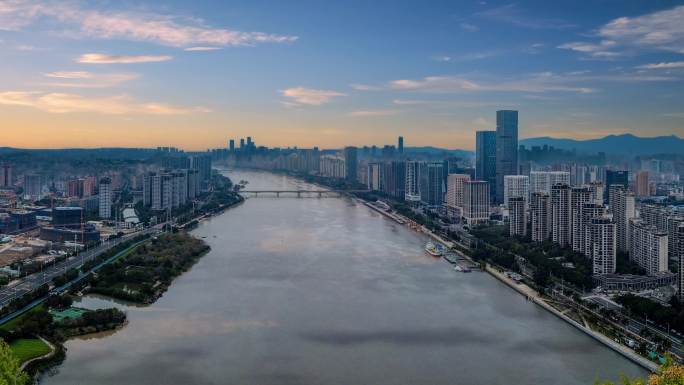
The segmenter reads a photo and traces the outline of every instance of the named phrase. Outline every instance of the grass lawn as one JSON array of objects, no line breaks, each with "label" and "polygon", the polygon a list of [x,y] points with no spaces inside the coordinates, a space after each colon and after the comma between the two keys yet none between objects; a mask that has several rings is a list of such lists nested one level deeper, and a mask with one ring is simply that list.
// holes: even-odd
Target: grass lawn
[{"label": "grass lawn", "polygon": [[34,312],[43,310],[46,306],[44,304],[40,304],[35,307],[29,310],[25,313],[1,325],[0,324],[0,329],[7,331],[11,331],[15,329],[19,325],[21,324],[28,314]]},{"label": "grass lawn", "polygon": [[10,344],[10,347],[14,355],[19,359],[20,363],[23,363],[33,358],[41,356],[46,354],[51,351],[50,347],[41,340],[39,339],[18,339]]}]

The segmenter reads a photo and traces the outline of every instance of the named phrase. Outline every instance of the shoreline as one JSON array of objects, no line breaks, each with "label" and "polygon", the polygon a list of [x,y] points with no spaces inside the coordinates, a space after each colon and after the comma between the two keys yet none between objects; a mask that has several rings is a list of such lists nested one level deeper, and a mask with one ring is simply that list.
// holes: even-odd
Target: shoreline
[{"label": "shoreline", "polygon": [[[517,284],[506,277],[488,264],[485,264],[485,271],[498,280],[541,307],[582,332],[641,367],[651,372],[655,373],[659,366],[655,363],[639,355],[631,349],[616,342],[602,334],[587,328],[579,324],[545,302],[538,295],[536,291],[523,283]],[[410,229],[426,235],[435,240],[441,242],[453,250],[453,243],[454,242],[447,241],[423,226],[410,226],[411,220],[395,212],[388,212],[380,208],[373,205],[369,202],[359,198],[355,198],[366,206],[399,224],[404,225]],[[454,251],[471,262],[476,263],[472,258],[459,250]],[[529,290],[523,290],[523,286]]]}]

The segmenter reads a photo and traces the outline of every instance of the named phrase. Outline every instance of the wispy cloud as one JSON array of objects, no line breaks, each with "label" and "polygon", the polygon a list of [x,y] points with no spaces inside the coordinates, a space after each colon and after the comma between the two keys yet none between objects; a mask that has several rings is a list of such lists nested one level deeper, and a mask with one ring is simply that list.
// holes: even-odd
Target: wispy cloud
[{"label": "wispy cloud", "polygon": [[380,110],[364,110],[352,111],[349,115],[353,117],[371,117],[388,116],[397,114],[400,111],[396,110],[386,109]]},{"label": "wispy cloud", "polygon": [[537,30],[546,29],[562,30],[575,27],[575,25],[561,19],[555,18],[532,17],[528,15],[514,3],[476,13],[475,16],[494,21],[501,22],[524,28]]},{"label": "wispy cloud", "polygon": [[80,56],[76,61],[80,63],[95,64],[133,64],[138,63],[161,62],[171,60],[173,56],[163,55],[139,55],[135,56],[127,55],[112,55],[97,53],[88,53]]},{"label": "wispy cloud", "polygon": [[463,76],[431,76],[420,79],[404,79],[394,80],[389,83],[389,88],[397,90],[442,93],[495,92],[512,92],[541,93],[552,92],[589,93],[596,91],[595,84],[603,82],[646,82],[669,81],[677,78],[669,76],[660,76],[647,74],[633,73],[598,74],[594,75],[583,71],[559,73],[547,72],[532,74],[516,79],[501,79],[497,81],[488,80],[484,81]]},{"label": "wispy cloud", "polygon": [[354,83],[356,84],[350,84],[350,87],[355,90],[360,91],[379,91],[383,89],[383,87],[379,86],[364,84]]},{"label": "wispy cloud", "polygon": [[337,97],[346,96],[346,94],[335,91],[327,90],[312,89],[303,87],[296,87],[294,88],[290,88],[280,91],[283,96],[291,100],[291,101],[285,103],[294,103],[300,105],[304,105],[319,106],[328,103]]},{"label": "wispy cloud", "polygon": [[576,42],[565,43],[558,46],[558,48],[563,49],[570,50],[586,54],[594,58],[598,58],[609,59],[618,57],[624,55],[621,52],[611,51],[615,47],[617,43],[611,40],[603,40],[598,43]]},{"label": "wispy cloud", "polygon": [[573,42],[560,45],[559,48],[569,49],[583,53],[593,58],[613,58],[621,55],[632,54],[641,50],[657,50],[684,53],[684,8],[684,4],[673,8],[635,17],[621,17],[613,20],[599,28],[597,32],[593,34],[600,42]]},{"label": "wispy cloud", "polygon": [[551,74],[538,74],[523,80],[519,80],[492,82],[483,82],[477,81],[463,77],[451,76],[432,76],[421,79],[414,80],[406,79],[395,80],[389,83],[391,88],[399,90],[434,92],[443,92],[447,93],[456,92],[528,92],[532,93],[551,92],[565,92],[588,93],[595,91],[591,88],[568,85],[567,82]]},{"label": "wispy cloud", "polygon": [[247,32],[209,26],[202,20],[158,13],[125,10],[119,11],[101,11],[82,7],[73,2],[50,1],[39,3],[17,0],[9,0],[0,3],[0,29],[11,30],[18,30],[30,25],[40,18],[49,18],[62,24],[69,35],[77,37],[108,39],[121,39],[152,42],[164,45],[181,47],[200,46],[247,46],[262,43],[290,43],[297,40],[296,36],[274,34],[261,32]]},{"label": "wispy cloud", "polygon": [[190,47],[183,49],[186,51],[214,51],[223,49],[221,47],[203,46],[193,46],[195,47]]},{"label": "wispy cloud", "polygon": [[97,74],[85,71],[57,71],[44,74],[46,77],[57,80],[44,84],[48,86],[72,88],[103,88],[112,87],[124,82],[136,79],[140,75],[131,73],[115,73]]},{"label": "wispy cloud", "polygon": [[644,69],[671,69],[684,68],[684,61],[677,61],[675,62],[668,62],[652,63],[638,66],[635,68]]},{"label": "wispy cloud", "polygon": [[203,112],[208,112],[208,109],[201,107],[182,107],[159,103],[140,103],[127,96],[100,96],[96,97],[64,93],[48,93],[37,91],[6,91],[0,93],[0,105],[5,105],[29,107],[52,113],[94,113],[118,115],[129,114],[176,115]]},{"label": "wispy cloud", "polygon": [[474,32],[479,31],[480,28],[479,27],[475,25],[470,23],[463,22],[459,24],[459,25],[462,30],[470,32]]}]

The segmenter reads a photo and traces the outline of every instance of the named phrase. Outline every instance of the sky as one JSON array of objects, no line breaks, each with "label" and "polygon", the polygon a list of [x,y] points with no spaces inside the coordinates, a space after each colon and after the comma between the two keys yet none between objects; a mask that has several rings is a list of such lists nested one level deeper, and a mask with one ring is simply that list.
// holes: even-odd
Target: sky
[{"label": "sky", "polygon": [[495,129],[495,110],[518,109],[520,138],[546,136],[585,139],[626,132],[642,136],[684,135],[684,2],[658,0],[532,1],[293,0],[155,1],[44,1],[0,0],[0,146],[39,148],[74,147],[141,147],[174,146],[190,150],[225,147],[228,139],[252,136],[258,145],[338,148],[347,145],[392,144],[402,134],[407,145],[473,149],[476,130]]}]

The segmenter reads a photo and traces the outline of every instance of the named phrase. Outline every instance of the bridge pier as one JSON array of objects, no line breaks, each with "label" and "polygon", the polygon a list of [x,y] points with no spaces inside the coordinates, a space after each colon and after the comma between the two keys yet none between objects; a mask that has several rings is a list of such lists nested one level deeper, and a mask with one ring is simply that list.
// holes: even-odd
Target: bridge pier
[{"label": "bridge pier", "polygon": [[276,192],[276,197],[279,197],[280,193],[281,192]]},{"label": "bridge pier", "polygon": [[297,191],[297,197],[300,198],[301,198],[301,191]]},{"label": "bridge pier", "polygon": [[321,198],[322,196],[322,192],[319,191],[318,194],[318,198]]}]

